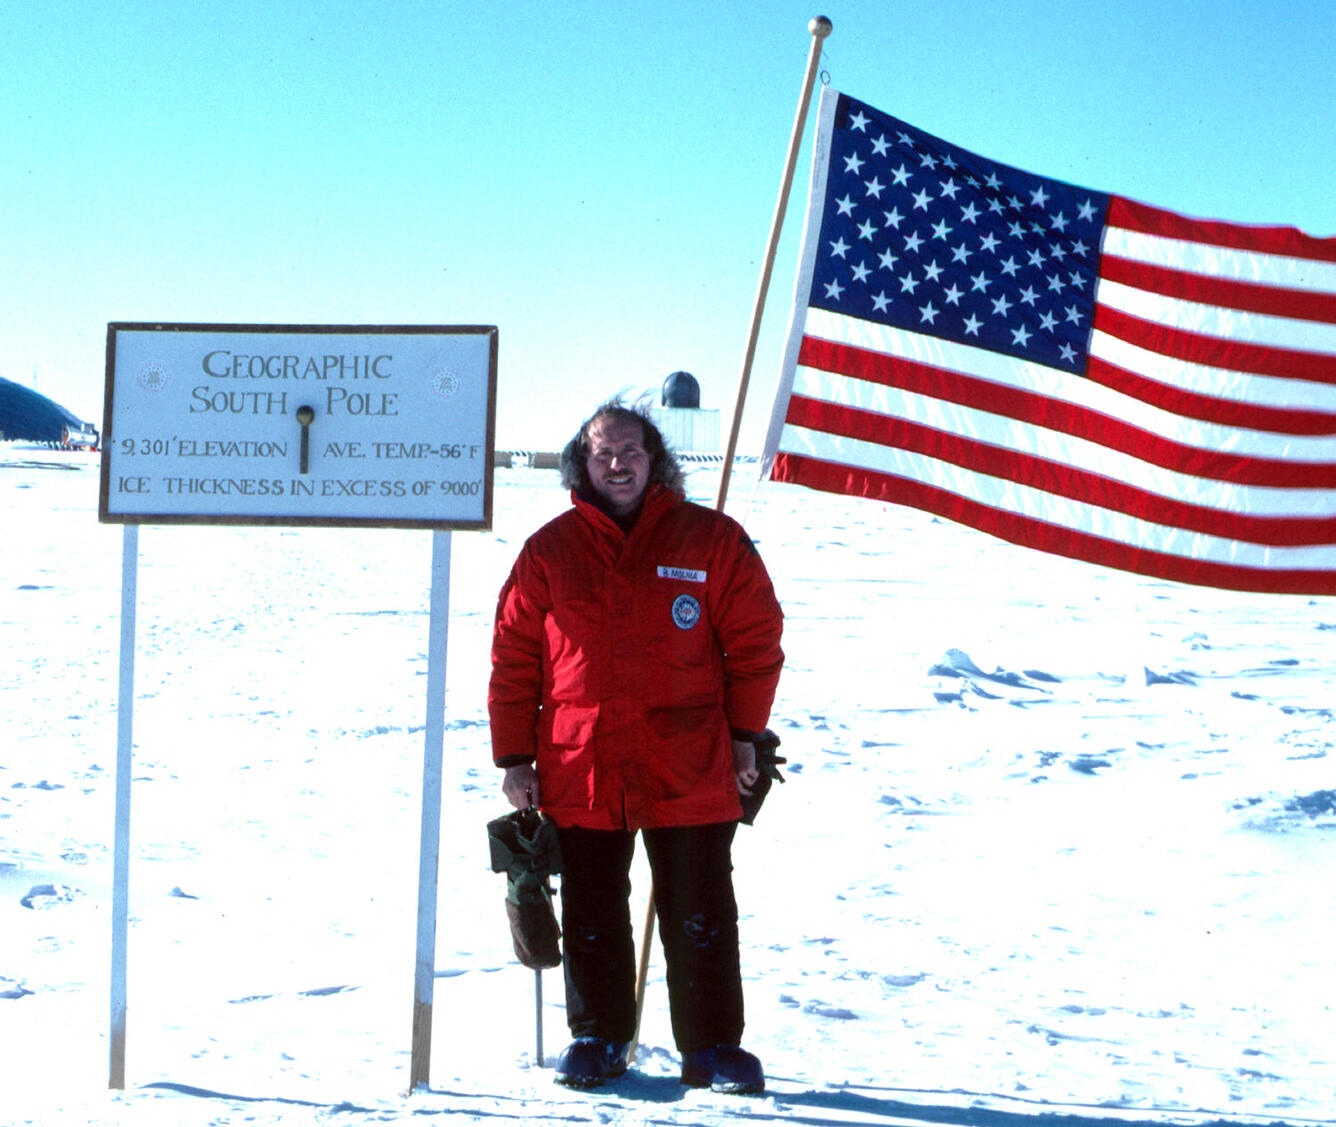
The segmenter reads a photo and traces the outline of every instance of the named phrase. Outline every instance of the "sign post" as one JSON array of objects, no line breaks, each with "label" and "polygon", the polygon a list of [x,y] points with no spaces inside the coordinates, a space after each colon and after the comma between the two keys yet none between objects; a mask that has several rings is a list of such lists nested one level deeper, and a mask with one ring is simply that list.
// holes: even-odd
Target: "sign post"
[{"label": "sign post", "polygon": [[429,1084],[438,880],[451,529],[490,529],[493,475],[497,329],[493,326],[358,326],[113,323],[108,326],[104,442],[99,508],[100,521],[124,524],[121,642],[112,927],[110,1088],[122,1089],[125,1082],[134,661],[139,523],[414,528],[433,529],[426,718],[410,1092]]},{"label": "sign post", "polygon": [[428,706],[426,715],[420,846],[419,886],[409,1093],[429,1085],[429,1074],[434,994],[440,819],[444,736],[443,709],[434,703],[445,701],[448,601],[451,554],[450,531],[437,531],[433,535],[427,686]]},{"label": "sign post", "polygon": [[133,738],[133,697],[137,593],[138,525],[126,525],[123,538],[122,595],[118,715],[115,834],[113,852],[113,932],[112,939],[110,1088],[124,1089],[125,1058],[126,986],[128,907],[130,788]]}]

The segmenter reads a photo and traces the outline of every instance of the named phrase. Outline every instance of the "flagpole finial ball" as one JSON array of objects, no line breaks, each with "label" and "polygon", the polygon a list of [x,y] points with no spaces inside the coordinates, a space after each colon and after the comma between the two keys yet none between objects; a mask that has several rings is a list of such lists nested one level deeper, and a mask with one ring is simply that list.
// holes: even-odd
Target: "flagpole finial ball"
[{"label": "flagpole finial ball", "polygon": [[832,23],[826,16],[818,16],[809,21],[809,32],[816,38],[823,39],[829,36],[832,31]]}]

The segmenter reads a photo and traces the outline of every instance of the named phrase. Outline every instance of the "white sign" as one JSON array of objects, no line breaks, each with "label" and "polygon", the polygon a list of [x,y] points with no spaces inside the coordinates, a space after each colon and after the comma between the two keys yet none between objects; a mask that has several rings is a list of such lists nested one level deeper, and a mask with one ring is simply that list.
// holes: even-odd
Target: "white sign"
[{"label": "white sign", "polygon": [[448,529],[487,529],[491,524],[497,331],[494,326],[262,326],[113,323],[108,326],[106,399],[99,517],[103,522],[360,525]]}]

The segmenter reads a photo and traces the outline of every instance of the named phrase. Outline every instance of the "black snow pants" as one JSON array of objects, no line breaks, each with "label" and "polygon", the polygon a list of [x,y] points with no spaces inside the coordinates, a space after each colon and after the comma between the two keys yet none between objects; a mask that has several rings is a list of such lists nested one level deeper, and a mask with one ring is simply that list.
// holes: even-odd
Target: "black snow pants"
[{"label": "black snow pants", "polygon": [[[655,903],[666,961],[671,1023],[679,1051],[741,1043],[743,1012],[736,902],[732,882],[731,846],[737,822],[726,823],[642,830],[654,885]],[[567,1018],[573,1036],[597,1036],[627,1042],[635,1035],[635,949],[629,909],[630,871],[635,833],[570,828],[559,830],[564,867],[561,895]]]}]

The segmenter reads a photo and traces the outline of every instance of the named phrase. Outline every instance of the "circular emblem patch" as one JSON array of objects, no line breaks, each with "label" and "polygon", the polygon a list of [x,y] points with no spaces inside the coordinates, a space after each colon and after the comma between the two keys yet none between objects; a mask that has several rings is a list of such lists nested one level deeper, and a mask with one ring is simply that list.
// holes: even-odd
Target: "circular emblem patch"
[{"label": "circular emblem patch", "polygon": [[164,388],[168,380],[168,375],[165,367],[156,362],[151,362],[142,369],[138,376],[138,383],[145,391],[156,393]]},{"label": "circular emblem patch", "polygon": [[688,594],[681,594],[675,598],[672,605],[671,612],[674,624],[681,629],[688,630],[694,627],[700,619],[701,610],[699,602],[696,598]]},{"label": "circular emblem patch", "polygon": [[433,389],[438,396],[448,399],[454,397],[460,389],[461,383],[459,376],[454,372],[447,369],[438,372],[434,375],[432,383]]}]

